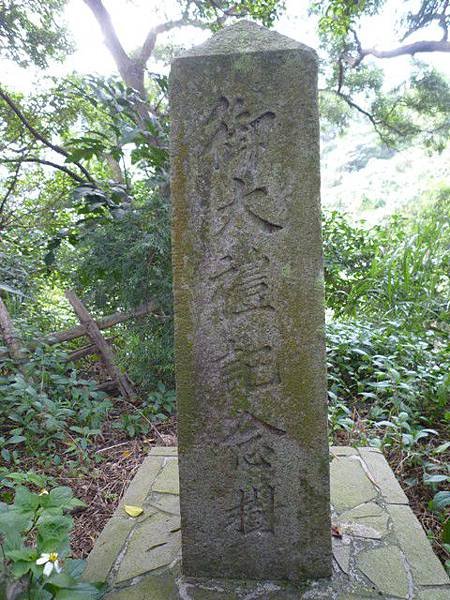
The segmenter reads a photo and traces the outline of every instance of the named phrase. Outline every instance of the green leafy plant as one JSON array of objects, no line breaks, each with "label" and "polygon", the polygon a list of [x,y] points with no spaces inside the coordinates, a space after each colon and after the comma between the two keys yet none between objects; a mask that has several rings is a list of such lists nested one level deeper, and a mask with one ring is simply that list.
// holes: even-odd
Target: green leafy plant
[{"label": "green leafy plant", "polygon": [[0,378],[0,412],[2,423],[8,432],[7,436],[0,437],[1,455],[5,463],[19,464],[22,457],[28,453],[40,455],[44,461],[62,462],[61,455],[73,455],[80,459],[86,458],[86,452],[91,438],[99,433],[102,423],[112,407],[111,401],[106,398],[104,393],[97,391],[95,382],[81,378],[73,365],[67,365],[67,354],[54,349],[39,348],[31,357],[29,362],[20,371],[11,361],[5,361],[2,366],[6,375]]},{"label": "green leafy plant", "polygon": [[69,535],[73,526],[73,520],[68,513],[75,508],[85,505],[74,497],[69,487],[55,487],[51,491],[43,490],[37,494],[22,486],[17,486],[13,504],[0,503],[0,546],[2,558],[0,565],[0,591],[2,596],[11,600],[31,598],[38,600],[94,600],[102,596],[103,584],[91,584],[80,581],[85,561],[70,559]]}]

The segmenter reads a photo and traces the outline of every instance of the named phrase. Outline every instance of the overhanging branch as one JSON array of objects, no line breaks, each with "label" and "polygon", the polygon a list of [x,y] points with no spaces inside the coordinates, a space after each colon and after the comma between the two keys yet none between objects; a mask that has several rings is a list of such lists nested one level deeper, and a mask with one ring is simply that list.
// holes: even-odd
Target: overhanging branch
[{"label": "overhanging branch", "polygon": [[78,183],[85,183],[85,180],[76,173],[67,167],[54,162],[36,157],[23,157],[25,158],[10,159],[4,158],[0,159],[0,163],[18,163],[19,165],[26,162],[39,164],[52,167],[65,173],[68,175]]},{"label": "overhanging branch", "polygon": [[371,55],[377,58],[383,59],[386,58],[392,58],[404,55],[414,55],[418,53],[446,52],[450,52],[450,42],[446,40],[422,40],[410,44],[406,44],[390,50],[379,50],[375,48],[371,48],[361,49],[361,60],[366,56]]},{"label": "overhanging branch", "polygon": [[[34,127],[25,116],[24,114],[11,97],[0,87],[0,98],[2,98],[11,109],[34,138],[52,150],[70,160],[70,154],[65,149],[58,145],[53,143],[49,140]],[[70,161],[77,166],[89,182],[95,185],[95,181],[83,165],[76,161]]]}]

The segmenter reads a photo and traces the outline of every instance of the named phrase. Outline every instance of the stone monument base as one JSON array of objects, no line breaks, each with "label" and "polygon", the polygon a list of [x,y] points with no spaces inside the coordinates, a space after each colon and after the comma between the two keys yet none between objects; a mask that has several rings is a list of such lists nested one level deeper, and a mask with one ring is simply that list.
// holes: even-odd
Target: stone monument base
[{"label": "stone monument base", "polygon": [[[119,506],[98,539],[89,557],[85,578],[91,581],[107,580],[109,592],[104,600],[313,600],[361,600],[365,599],[446,600],[450,599],[450,582],[441,564],[433,552],[425,533],[408,505],[408,501],[381,452],[371,448],[331,447],[330,451],[331,467],[331,491],[333,534],[333,578],[308,582],[301,586],[288,585],[275,581],[189,580],[181,576],[181,553],[177,448],[158,447],[153,449],[140,468]],[[127,517],[123,505],[137,505],[145,510],[137,519]]]}]

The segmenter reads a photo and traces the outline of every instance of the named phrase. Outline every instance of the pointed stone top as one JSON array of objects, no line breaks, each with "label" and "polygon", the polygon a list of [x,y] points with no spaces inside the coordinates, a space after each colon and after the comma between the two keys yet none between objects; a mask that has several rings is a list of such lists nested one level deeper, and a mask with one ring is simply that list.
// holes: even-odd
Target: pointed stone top
[{"label": "pointed stone top", "polygon": [[267,52],[281,50],[301,50],[310,54],[316,57],[315,51],[309,47],[288,37],[266,28],[248,20],[241,20],[231,25],[225,27],[202,44],[194,47],[179,57],[177,58],[188,58],[198,56],[239,54],[246,53]]}]

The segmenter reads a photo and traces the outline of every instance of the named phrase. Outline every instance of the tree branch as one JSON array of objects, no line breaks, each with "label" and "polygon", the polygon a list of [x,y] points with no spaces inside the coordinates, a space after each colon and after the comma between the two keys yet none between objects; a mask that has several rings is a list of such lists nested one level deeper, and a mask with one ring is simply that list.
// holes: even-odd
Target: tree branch
[{"label": "tree branch", "polygon": [[19,163],[17,164],[13,175],[12,180],[8,186],[7,190],[0,204],[0,216],[3,212],[5,207],[8,200],[16,185],[18,178],[20,170],[21,164],[21,162],[17,162]]},{"label": "tree branch", "polygon": [[125,74],[130,67],[132,60],[125,51],[119,39],[112,22],[110,14],[104,6],[101,0],[83,0],[92,11],[99,25],[104,36],[105,42],[115,61],[122,78],[125,80]]},{"label": "tree branch", "polygon": [[182,19],[168,21],[157,26],[151,29],[148,33],[145,40],[143,45],[139,53],[139,60],[144,64],[146,64],[153,52],[155,45],[157,37],[160,33],[166,32],[170,30],[187,24],[186,20],[182,18]]},{"label": "tree branch", "polygon": [[404,55],[414,55],[418,53],[445,52],[450,52],[450,42],[445,39],[441,40],[424,40],[405,45],[389,50],[380,50],[373,48],[361,49],[358,64],[367,56],[371,55],[382,59],[387,58],[391,58]]},{"label": "tree branch", "polygon": [[25,162],[35,163],[50,166],[67,174],[78,183],[85,183],[85,179],[84,179],[76,173],[67,167],[58,164],[48,160],[41,159],[37,157],[28,157],[24,158],[11,159],[5,158],[0,159],[0,163],[16,163],[21,164]]},{"label": "tree branch", "polygon": [[365,58],[370,55],[381,59],[398,57],[404,55],[409,55],[413,56],[418,53],[443,52],[450,52],[450,42],[448,42],[446,32],[441,40],[423,40],[408,44],[405,44],[390,50],[379,50],[376,48],[363,48],[355,29],[349,29],[353,35],[357,50],[357,57],[349,62],[353,68],[358,66]]},{"label": "tree branch", "polygon": [[[33,136],[36,139],[52,150],[70,160],[70,154],[65,149],[58,145],[53,143],[45,137],[30,123],[21,110],[15,103],[11,97],[0,87],[0,97],[4,100],[26,128]],[[95,185],[95,181],[83,165],[76,161],[70,161],[74,163],[90,182]]]},{"label": "tree branch", "polygon": [[384,133],[380,129],[380,125],[400,136],[404,135],[406,133],[386,122],[378,120],[369,112],[354,102],[349,96],[337,89],[322,88],[319,91],[333,94],[344,100],[349,107],[355,110],[364,116],[369,120],[382,141],[387,145],[390,145],[390,141],[385,137]]}]

